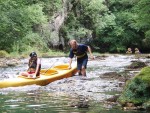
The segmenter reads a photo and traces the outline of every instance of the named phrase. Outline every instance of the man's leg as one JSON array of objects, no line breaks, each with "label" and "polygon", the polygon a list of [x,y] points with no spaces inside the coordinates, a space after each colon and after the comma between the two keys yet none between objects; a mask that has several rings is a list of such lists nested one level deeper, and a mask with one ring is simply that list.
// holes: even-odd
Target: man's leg
[{"label": "man's leg", "polygon": [[78,75],[82,75],[81,70],[79,70],[78,73]]},{"label": "man's leg", "polygon": [[84,66],[82,66],[82,68],[81,72],[82,76],[86,76],[86,70]]},{"label": "man's leg", "polygon": [[82,69],[81,70],[82,76],[86,76],[86,70],[88,59],[84,59],[82,65]]},{"label": "man's leg", "polygon": [[78,61],[77,63],[78,75],[82,75],[81,71],[82,69],[82,63]]}]

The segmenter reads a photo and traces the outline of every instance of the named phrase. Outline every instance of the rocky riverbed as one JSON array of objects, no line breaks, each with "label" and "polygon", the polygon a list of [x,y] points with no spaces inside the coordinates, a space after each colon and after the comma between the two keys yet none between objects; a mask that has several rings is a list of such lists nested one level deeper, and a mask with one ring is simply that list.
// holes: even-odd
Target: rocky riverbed
[{"label": "rocky riverbed", "polygon": [[[135,74],[139,73],[140,69],[145,66],[150,65],[150,60],[149,55],[140,55],[140,57],[136,57],[135,55],[117,55],[119,54],[113,55],[106,54],[104,55],[97,56],[96,55],[95,60],[89,60],[88,64],[87,73],[87,77],[78,76],[78,74],[72,77],[68,78],[67,78],[53,82],[46,86],[42,87],[40,87],[41,90],[45,90],[50,92],[51,95],[63,95],[61,94],[69,95],[76,98],[75,101],[73,98],[68,104],[73,107],[77,106],[78,107],[85,107],[85,108],[90,106],[88,102],[91,100],[99,102],[105,103],[104,106],[108,109],[112,108],[114,105],[118,105],[117,101],[116,103],[116,100],[122,91],[127,80],[132,79],[135,75]],[[1,71],[0,75],[1,79],[11,78],[12,76],[15,77],[21,71],[27,70],[26,69],[28,60],[26,59],[22,59],[20,60],[16,60],[16,62],[17,66],[11,67],[9,65],[5,66],[1,66],[0,71]],[[42,60],[42,68],[48,68],[52,66],[53,65],[55,65],[68,62],[68,58],[64,57],[56,58],[41,58]],[[10,72],[12,73],[8,73],[8,71]],[[10,62],[12,61],[7,61]]]},{"label": "rocky riverbed", "polygon": [[137,59],[134,55],[128,56],[117,55],[109,56],[110,55],[103,57],[96,57],[96,59],[92,61],[89,61],[88,66],[87,72],[87,76],[86,78],[81,76],[76,75],[76,76],[69,78],[53,82],[47,86],[46,85],[46,89],[51,91],[53,92],[57,92],[57,91],[61,92],[65,92],[70,94],[71,95],[81,95],[90,100],[93,100],[101,102],[112,103],[111,105],[117,104],[116,101],[117,98],[115,97],[118,97],[122,91],[127,80],[131,79],[138,73],[139,73],[141,68],[147,65],[149,65],[149,62],[150,60],[145,57],[142,57]]}]

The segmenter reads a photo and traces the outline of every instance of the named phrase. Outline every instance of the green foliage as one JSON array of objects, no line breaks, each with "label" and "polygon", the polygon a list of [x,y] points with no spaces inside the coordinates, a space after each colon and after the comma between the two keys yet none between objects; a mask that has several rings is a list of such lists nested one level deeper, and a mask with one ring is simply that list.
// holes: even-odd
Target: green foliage
[{"label": "green foliage", "polygon": [[124,91],[119,100],[120,101],[123,103],[128,102],[134,102],[132,103],[137,104],[145,102],[147,99],[148,98],[150,97],[149,88],[148,84],[143,82],[141,79],[137,78],[135,78],[135,79],[130,82],[129,82]]},{"label": "green foliage", "polygon": [[8,55],[8,53],[6,51],[2,50],[0,50],[0,58],[7,57]]},{"label": "green foliage", "polygon": [[66,54],[61,51],[48,50],[48,51],[45,52],[47,53],[42,53],[41,56],[45,58],[48,57],[50,57],[55,56],[53,57],[62,56],[68,56],[68,54]]},{"label": "green foliage", "polygon": [[47,19],[42,10],[43,9],[42,5],[38,4],[30,4],[28,7],[23,0],[19,2],[16,0],[7,0],[5,1],[3,0],[3,2],[1,2],[0,7],[2,14],[1,12],[0,24],[1,28],[0,29],[0,49],[3,49],[9,51],[14,51],[14,45],[16,49],[17,47],[19,42],[20,43],[24,36],[25,37],[28,33],[28,32],[33,30],[33,28],[32,27],[38,24],[39,24],[43,23],[47,21]]},{"label": "green foliage", "polygon": [[135,104],[139,104],[147,101],[150,97],[150,91],[149,93],[150,87],[150,79],[149,75],[150,71],[150,67],[147,67],[143,68],[141,72],[132,80],[128,82],[123,92],[123,93],[118,100],[122,103],[129,102],[133,102]]},{"label": "green foliage", "polygon": [[[101,14],[106,14],[104,13],[108,11],[108,10],[107,6],[102,3],[106,1],[102,0],[89,0],[91,1],[87,0],[81,0],[80,4],[81,3],[82,10],[82,14],[80,18],[81,18],[81,22],[87,27],[91,28],[95,27],[93,25],[97,26],[98,23],[98,25],[104,21],[100,18],[102,17]],[[83,19],[83,23],[82,21]]]},{"label": "green foliage", "polygon": [[150,22],[150,19],[149,21],[150,15],[149,14],[150,8],[149,10],[150,5],[149,0],[139,0],[139,3],[138,1],[136,8],[138,9],[136,10],[140,12],[136,13],[138,14],[138,18],[137,22],[139,22],[137,24],[141,27],[147,30],[148,29],[150,28],[150,24],[149,26]]},{"label": "green foliage", "polygon": [[86,27],[82,27],[80,24],[80,22],[78,18],[79,17],[75,17],[74,13],[70,13],[69,16],[68,20],[67,18],[67,24],[68,22],[67,26],[65,26],[62,28],[64,33],[65,31],[66,33],[66,37],[69,37],[69,39],[82,38],[83,38],[88,34],[86,33],[92,32],[90,30],[85,28]]},{"label": "green foliage", "polygon": [[[150,8],[149,0],[88,0],[69,0],[67,1],[57,0],[2,0],[0,2],[0,11],[1,9],[0,17],[1,15],[0,22],[0,50],[5,50],[9,52],[12,51],[21,52],[32,48],[36,48],[42,50],[47,50],[47,46],[51,39],[56,37],[51,37],[53,35],[49,29],[48,21],[54,19],[57,13],[62,11],[62,8],[64,8],[63,3],[66,2],[66,7],[68,12],[65,12],[65,16],[67,13],[64,24],[60,29],[59,36],[63,37],[66,43],[69,39],[80,38],[86,38],[88,34],[91,34],[93,40],[90,45],[101,50],[101,52],[125,52],[126,48],[131,47],[136,47],[145,49],[150,50],[150,16],[149,14]],[[38,42],[42,48],[37,47]],[[32,40],[38,40],[36,41]]]},{"label": "green foliage", "polygon": [[[83,37],[86,35],[82,35],[82,28],[85,29],[90,30],[94,39],[91,45],[101,49],[101,51],[118,52],[125,52],[126,48],[131,47],[143,47],[142,42],[144,43],[143,37],[143,33],[139,29],[136,22],[137,17],[137,11],[135,11],[135,7],[138,2],[139,1],[133,0],[130,1],[126,0],[122,0],[118,1],[114,0],[109,1],[99,0],[82,0],[78,1],[75,1],[71,2],[73,5],[72,12],[69,14],[67,19],[65,23],[65,27],[69,38],[79,37]],[[148,41],[148,37],[146,41]],[[98,42],[95,41],[99,40],[98,41]],[[97,43],[93,43],[93,42],[95,42]],[[80,30],[81,32],[78,31]]]},{"label": "green foliage", "polygon": [[150,86],[150,67],[149,66],[142,69],[142,70],[137,77],[141,79],[145,82],[149,84]]},{"label": "green foliage", "polygon": [[89,14],[93,14],[90,16],[95,16],[95,13],[97,15],[98,14],[105,11],[109,11],[108,10],[107,6],[103,4],[105,1],[106,0],[81,0],[81,5],[84,5],[85,7],[86,12],[84,13]]},{"label": "green foliage", "polygon": [[145,37],[143,41],[143,44],[144,46],[149,48],[150,40],[150,18],[149,20],[150,16],[149,14],[150,10],[150,7],[149,9],[150,5],[149,0],[139,0],[139,1],[135,7],[137,14],[137,18],[136,22],[138,23],[136,23],[139,28],[139,30],[140,30],[144,31]]},{"label": "green foliage", "polygon": [[74,37],[75,36],[79,38],[84,38],[88,32],[89,32],[91,31],[85,28],[79,27],[81,28],[77,29],[74,33]]},{"label": "green foliage", "polygon": [[48,49],[46,44],[47,43],[43,41],[39,35],[40,34],[29,32],[23,39],[20,43],[19,41],[20,47],[19,48],[20,50],[18,51],[28,51],[32,49],[42,51],[47,51]]},{"label": "green foliage", "polygon": [[112,48],[110,48],[110,52],[112,52],[116,51],[118,53],[125,53],[126,49],[126,47],[121,44],[116,44],[115,46],[114,44]]},{"label": "green foliage", "polygon": [[59,12],[62,8],[62,0],[38,0],[42,2],[43,6],[43,13],[44,11],[46,15],[47,14],[49,17],[50,15],[49,19],[52,15],[53,16],[54,13]]},{"label": "green foliage", "polygon": [[38,4],[36,4],[29,6],[25,7],[24,11],[25,9],[25,14],[24,15],[25,17],[23,18],[29,20],[27,21],[31,23],[29,25],[33,26],[34,24],[38,24],[45,23],[47,21],[47,17],[45,16],[43,10],[42,12],[43,8],[42,5]]},{"label": "green foliage", "polygon": [[111,13],[107,14],[109,13],[106,13],[102,16],[98,15],[96,19],[96,22],[94,22],[94,26],[96,31],[96,33],[98,36],[104,34],[102,33],[106,31],[104,30],[108,28],[112,29],[114,29],[112,28],[116,26],[115,18],[116,19],[115,15]]}]

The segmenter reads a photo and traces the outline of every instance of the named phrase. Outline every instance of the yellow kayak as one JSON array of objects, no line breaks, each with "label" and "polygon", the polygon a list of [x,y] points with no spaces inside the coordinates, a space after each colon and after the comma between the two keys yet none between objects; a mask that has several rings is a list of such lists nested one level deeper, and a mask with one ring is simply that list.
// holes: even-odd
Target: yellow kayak
[{"label": "yellow kayak", "polygon": [[41,73],[39,78],[31,78],[20,76],[16,77],[18,78],[8,79],[0,81],[0,88],[15,87],[29,85],[37,84],[36,85],[44,86],[54,81],[65,78],[73,76],[77,71],[77,66],[74,64],[71,69],[68,69],[68,66],[70,65],[66,64],[61,64],[63,65],[59,65],[52,67],[54,68],[46,69],[42,69],[40,73]]}]

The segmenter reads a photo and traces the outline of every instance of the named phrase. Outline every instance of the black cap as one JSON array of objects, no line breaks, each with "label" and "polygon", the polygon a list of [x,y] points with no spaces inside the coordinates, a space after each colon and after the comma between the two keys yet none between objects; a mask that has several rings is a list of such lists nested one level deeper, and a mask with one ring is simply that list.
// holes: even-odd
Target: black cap
[{"label": "black cap", "polygon": [[32,54],[31,52],[29,56],[32,57],[37,57],[37,56],[36,52],[32,52]]}]

